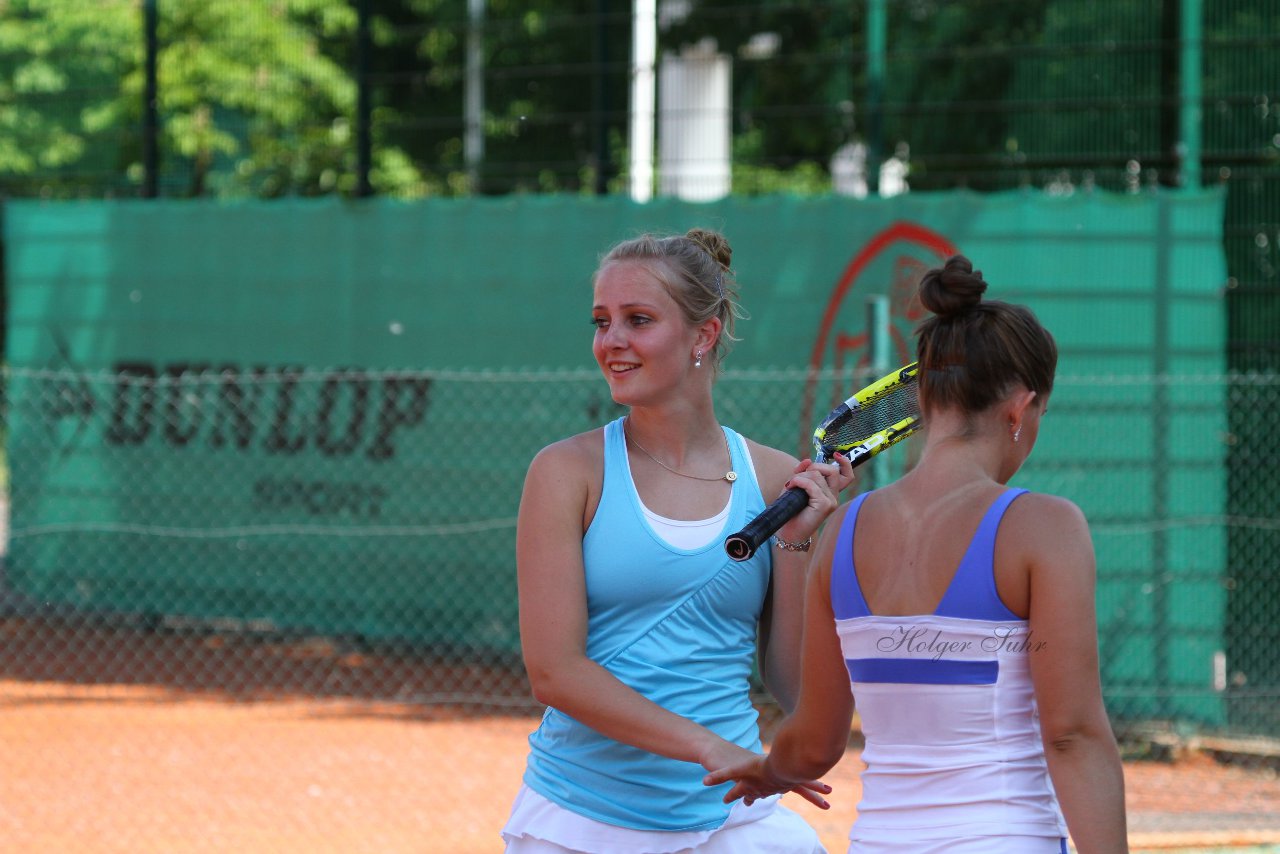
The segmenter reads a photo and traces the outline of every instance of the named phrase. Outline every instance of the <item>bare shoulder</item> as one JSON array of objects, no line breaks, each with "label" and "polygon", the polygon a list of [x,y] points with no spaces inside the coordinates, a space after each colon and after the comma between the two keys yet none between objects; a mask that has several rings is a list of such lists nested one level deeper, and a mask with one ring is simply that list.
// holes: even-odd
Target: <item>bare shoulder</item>
[{"label": "bare shoulder", "polygon": [[835,544],[848,516],[852,503],[847,501],[838,505],[825,522],[819,536],[819,551],[828,550],[834,552]]},{"label": "bare shoulder", "polygon": [[1065,567],[1076,567],[1087,575],[1093,572],[1093,546],[1087,520],[1082,510],[1071,500],[1059,496],[1032,492],[1021,496],[1011,504],[1001,524],[1001,539],[1014,547],[1032,567],[1053,567],[1053,572],[1063,572]]},{"label": "bare shoulder", "polygon": [[604,449],[603,428],[598,428],[554,442],[545,447],[536,454],[530,465],[526,481],[526,489],[532,484],[562,488],[582,487],[598,482],[603,468]]},{"label": "bare shoulder", "polygon": [[603,459],[604,449],[603,428],[597,428],[553,442],[541,449],[535,457],[535,461],[540,461],[542,465],[552,464],[563,465],[589,464]]},{"label": "bare shoulder", "polygon": [[797,458],[783,451],[759,443],[751,439],[744,437],[747,443],[763,495],[767,498],[775,497],[782,492],[784,484],[790,479],[798,462]]},{"label": "bare shoulder", "polygon": [[1088,525],[1083,511],[1072,501],[1063,497],[1045,493],[1029,492],[1020,496],[1010,505],[1005,517],[1007,524],[1016,529],[1031,529],[1042,535],[1055,531],[1074,534],[1087,531]]}]

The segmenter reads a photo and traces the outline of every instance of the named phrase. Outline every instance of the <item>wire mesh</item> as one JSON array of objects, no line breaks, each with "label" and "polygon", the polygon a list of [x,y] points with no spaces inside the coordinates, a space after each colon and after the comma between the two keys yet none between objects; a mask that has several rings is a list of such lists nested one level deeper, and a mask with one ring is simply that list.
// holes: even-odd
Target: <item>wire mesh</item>
[{"label": "wire mesh", "polygon": [[[114,845],[143,850],[409,850],[426,834],[446,851],[493,851],[538,714],[519,661],[513,539],[522,472],[540,446],[621,414],[592,372],[261,373],[234,395],[219,375],[162,378],[11,369],[5,375],[9,526],[0,601],[0,690],[6,779],[0,825],[10,838],[39,846],[111,832]],[[1268,414],[1280,407],[1280,381],[1263,373],[1193,377],[1061,377],[1040,443],[1018,480],[1077,499],[1089,517],[1099,555],[1100,644],[1106,704],[1128,760],[1130,821],[1136,841],[1262,839],[1280,832],[1276,767],[1280,680],[1274,657],[1280,612],[1275,488],[1253,495],[1257,480],[1228,477],[1235,469],[1275,471]],[[1116,411],[1137,437],[1159,385],[1170,386],[1169,405],[1181,413],[1205,411],[1228,431],[1181,436],[1172,456],[1174,476],[1206,466],[1196,447],[1209,447],[1225,491],[1216,513],[1176,499],[1157,506],[1140,495],[1110,496],[1101,482],[1118,467],[1136,484],[1153,459],[1150,446],[1115,435]],[[799,393],[808,374],[794,371],[729,371],[717,385],[720,417],[768,444],[795,449]],[[379,412],[377,385],[430,384],[430,443],[401,447],[391,467],[356,464],[378,446],[376,430],[353,441],[358,406]],[[832,817],[811,816],[834,845],[856,810],[857,730],[850,755],[834,774],[849,799]],[[274,413],[287,392],[289,409],[255,434],[234,432],[236,417],[264,404]],[[493,449],[488,435],[495,400],[520,418]],[[59,780],[56,770],[78,763],[102,784],[89,793]],[[329,455],[275,455],[291,436],[329,448]],[[779,714],[762,692],[756,696],[766,734]],[[908,466],[911,441],[886,453],[885,465]],[[1107,449],[1063,458],[1063,447]],[[467,794],[458,801],[439,794],[451,786]]]},{"label": "wire mesh", "polygon": [[[193,850],[412,850],[493,851],[536,712],[519,664],[511,551],[520,478],[535,449],[617,412],[593,375],[398,374],[130,377],[34,372],[12,367],[5,376],[4,408],[10,524],[0,596],[0,763],[0,831],[20,850]],[[1164,761],[1129,765],[1131,826],[1153,845],[1184,831],[1211,842],[1274,840],[1280,587],[1276,452],[1280,350],[1280,6],[1270,0],[1223,0],[1202,5],[1201,172],[1205,183],[1226,183],[1228,368],[1223,377],[1093,379],[1118,406],[1063,405],[1073,429],[1108,452],[1033,460],[1025,475],[1039,486],[1081,498],[1099,542],[1104,687],[1128,755]],[[607,4],[488,2],[478,19],[463,0],[402,0],[390,3],[157,0],[159,195],[234,198],[358,193],[363,142],[373,191],[402,198],[523,192],[621,193],[627,190],[631,15]],[[821,194],[1033,187],[1050,193],[1133,192],[1182,182],[1179,3],[888,0],[883,56],[869,34],[871,3],[666,3],[659,17],[661,52],[725,57],[732,192]],[[0,193],[10,197],[124,197],[144,187],[144,19],[135,0],[10,2],[0,23]],[[791,400],[803,377],[728,374],[719,397],[722,418],[768,443],[802,452]],[[1114,429],[1159,399],[1184,407],[1170,449],[1214,448],[1215,463],[1176,451],[1164,481],[1152,477],[1151,427],[1120,457]],[[429,380],[430,451],[379,461],[378,426],[413,418]],[[525,420],[491,449],[482,428],[495,396],[514,401]],[[299,442],[320,453],[324,471],[310,470],[288,451]],[[504,783],[487,787],[466,769],[479,761]],[[830,829],[835,847],[851,819],[851,800]],[[422,496],[415,513],[388,515],[404,496]],[[449,727],[482,719],[497,727],[477,734]],[[157,714],[142,724],[117,718],[128,708]],[[1216,510],[1186,508],[1208,492]],[[457,485],[461,460],[479,472]],[[340,719],[368,725],[344,736]],[[1143,490],[1163,482],[1162,503]]]}]

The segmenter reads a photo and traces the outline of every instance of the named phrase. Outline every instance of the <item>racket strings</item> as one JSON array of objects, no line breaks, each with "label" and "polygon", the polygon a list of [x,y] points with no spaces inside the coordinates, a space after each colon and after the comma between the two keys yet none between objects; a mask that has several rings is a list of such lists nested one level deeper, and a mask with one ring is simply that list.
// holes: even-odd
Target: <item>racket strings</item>
[{"label": "racket strings", "polygon": [[920,412],[915,382],[897,386],[875,400],[841,413],[823,428],[822,447],[833,450],[845,451],[864,442],[871,437]]}]

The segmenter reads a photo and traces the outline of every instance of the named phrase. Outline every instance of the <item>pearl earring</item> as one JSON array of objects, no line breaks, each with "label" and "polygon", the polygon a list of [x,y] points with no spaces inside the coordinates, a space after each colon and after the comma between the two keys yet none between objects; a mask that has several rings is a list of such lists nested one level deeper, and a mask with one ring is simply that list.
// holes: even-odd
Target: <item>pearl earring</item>
[{"label": "pearl earring", "polygon": [[695,358],[694,367],[697,368],[701,367],[702,361],[703,351],[700,350],[695,352]]},{"label": "pearl earring", "polygon": [[1015,430],[1013,434],[1013,440],[1016,444],[1020,439],[1021,428],[1021,424],[1019,424]]}]

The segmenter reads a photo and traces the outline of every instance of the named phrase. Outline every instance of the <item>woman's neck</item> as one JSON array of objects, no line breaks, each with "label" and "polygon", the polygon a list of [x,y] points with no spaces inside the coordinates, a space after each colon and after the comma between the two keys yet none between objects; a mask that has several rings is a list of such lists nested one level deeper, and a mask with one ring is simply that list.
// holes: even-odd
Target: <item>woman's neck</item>
[{"label": "woman's neck", "polygon": [[706,450],[723,451],[723,434],[713,408],[709,404],[704,406],[634,407],[626,417],[626,430],[650,452],[661,451],[677,462]]},{"label": "woman's neck", "polygon": [[925,443],[919,460],[909,475],[943,492],[975,483],[999,481],[1006,464],[1005,458],[1009,437],[980,418],[966,418],[943,416],[929,421],[926,428]]}]

